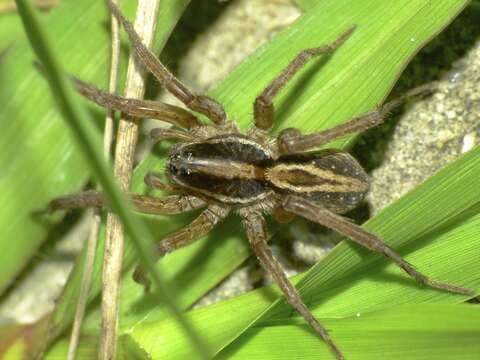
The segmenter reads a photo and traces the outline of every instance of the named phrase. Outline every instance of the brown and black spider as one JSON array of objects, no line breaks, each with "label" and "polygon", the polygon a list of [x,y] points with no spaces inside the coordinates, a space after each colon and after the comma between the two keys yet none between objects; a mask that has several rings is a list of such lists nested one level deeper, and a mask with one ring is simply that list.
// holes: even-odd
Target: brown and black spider
[{"label": "brown and black spider", "polygon": [[[154,129],[151,136],[158,140],[168,139],[179,141],[169,151],[166,174],[171,182],[165,184],[157,175],[149,174],[145,180],[150,187],[180,193],[160,198],[130,193],[130,198],[137,211],[153,214],[176,214],[203,208],[199,216],[189,224],[169,235],[155,246],[155,255],[159,258],[177,249],[188,245],[209,233],[216,224],[234,212],[242,218],[251,247],[262,265],[273,277],[283,292],[288,302],[299,312],[331,349],[339,360],[345,358],[327,332],[309,311],[268,247],[264,214],[272,214],[279,222],[287,222],[298,215],[332,229],[371,250],[385,255],[421,284],[455,293],[470,294],[471,290],[433,280],[418,271],[378,238],[340,215],[353,208],[363,199],[369,188],[368,177],[357,161],[346,152],[336,150],[308,151],[342,136],[367,129],[379,125],[389,111],[409,97],[425,92],[430,86],[417,88],[371,112],[355,118],[346,123],[324,131],[303,136],[296,128],[285,129],[275,138],[270,138],[266,132],[272,127],[274,115],[273,98],[309,60],[319,55],[332,53],[353,34],[354,26],[345,31],[329,45],[302,51],[290,63],[263,91],[254,101],[254,126],[244,135],[240,133],[236,124],[229,120],[221,104],[208,97],[194,94],[168,71],[155,55],[149,51],[116,5],[108,1],[112,12],[125,28],[138,58],[166,89],[192,110],[206,116],[214,124],[204,125],[191,113],[178,107],[150,101],[125,98],[103,92],[75,78],[76,86],[83,95],[100,105],[118,110],[129,116],[156,118],[172,123],[177,129]],[[89,206],[104,206],[103,196],[94,190],[52,200],[46,211]],[[133,276],[137,282],[148,284],[143,269],[138,266]]]}]

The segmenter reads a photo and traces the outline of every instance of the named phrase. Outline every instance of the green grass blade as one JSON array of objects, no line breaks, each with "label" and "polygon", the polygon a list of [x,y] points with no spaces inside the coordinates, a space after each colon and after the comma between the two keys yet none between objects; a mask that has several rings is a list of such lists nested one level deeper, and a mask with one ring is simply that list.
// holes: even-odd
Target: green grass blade
[{"label": "green grass blade", "polygon": [[[398,307],[361,316],[342,319],[322,319],[323,323],[336,334],[341,345],[358,359],[384,358],[389,359],[437,359],[466,360],[475,359],[480,351],[480,344],[477,340],[480,332],[478,325],[480,312],[473,307],[462,305],[416,305]],[[253,328],[248,332],[253,341],[241,343],[220,358],[237,359],[298,359],[327,358],[330,354],[315,337],[305,338],[306,327],[302,325],[286,325],[283,319]],[[58,343],[46,359],[51,360],[62,358],[66,342]],[[79,359],[88,359],[88,349],[92,349],[91,342],[85,341]]]},{"label": "green grass blade", "polygon": [[158,296],[165,304],[192,341],[196,349],[204,358],[208,358],[209,351],[204,345],[199,336],[184,319],[174,301],[174,291],[166,286],[159,273],[155,269],[149,246],[153,241],[153,237],[143,221],[131,212],[127,199],[116,184],[111,171],[103,157],[100,134],[95,128],[93,122],[76,100],[73,86],[65,75],[61,72],[59,64],[32,8],[25,0],[16,0],[18,10],[31,45],[45,69],[45,74],[57,103],[77,142],[79,148],[83,153],[85,158],[89,163],[94,177],[98,180],[107,201],[119,217],[126,232],[130,237],[140,260],[145,267],[151,274],[158,291]]},{"label": "green grass blade", "polygon": [[[475,306],[461,305],[430,305],[411,305],[394,307],[377,312],[341,319],[325,319],[323,322],[331,331],[339,345],[351,359],[399,359],[429,359],[474,360],[480,355],[480,343],[477,339],[480,335],[480,311]],[[294,359],[332,358],[330,351],[312,336],[305,337],[306,325],[294,326],[285,325],[282,320],[252,328],[248,332],[247,337],[223,354],[219,359]]]},{"label": "green grass blade", "polygon": [[2,26],[0,29],[0,52],[5,50],[12,46],[15,42],[20,40],[22,38],[23,34],[22,30],[21,23],[15,13],[6,14],[0,15],[0,19],[2,22]]},{"label": "green grass blade", "polygon": [[[320,319],[335,334],[338,342],[344,351],[356,359],[411,359],[434,360],[438,359],[455,360],[475,360],[480,352],[480,344],[477,340],[480,335],[478,324],[480,320],[480,311],[473,306],[457,305],[424,304],[400,306],[372,313],[341,319]],[[330,358],[329,350],[313,336],[304,336],[308,329],[304,324],[286,324],[285,320],[282,319],[254,327],[248,330],[246,341],[241,341],[218,359],[259,359],[266,360]],[[46,358],[47,360],[63,359],[66,343],[62,341],[53,348]],[[93,346],[93,341],[84,341],[78,359],[87,359]]]},{"label": "green grass blade", "polygon": [[[148,355],[143,350],[138,347],[136,343],[131,340],[129,336],[119,336],[118,345],[118,354],[117,358],[122,359],[130,359],[134,360],[147,359]],[[90,333],[82,336],[80,344],[76,354],[76,360],[85,359],[93,359],[97,357],[98,337],[96,333]],[[58,341],[55,345],[44,359],[55,360],[53,359],[63,360],[68,349],[68,341]]]}]

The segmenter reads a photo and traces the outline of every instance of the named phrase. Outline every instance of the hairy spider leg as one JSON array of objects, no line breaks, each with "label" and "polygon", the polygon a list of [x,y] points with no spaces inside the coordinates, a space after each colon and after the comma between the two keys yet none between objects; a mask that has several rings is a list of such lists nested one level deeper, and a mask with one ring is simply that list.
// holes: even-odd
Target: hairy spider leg
[{"label": "hairy spider leg", "polygon": [[189,129],[196,126],[202,125],[195,116],[186,110],[172,105],[146,100],[127,98],[106,92],[95,87],[77,78],[72,77],[77,91],[90,100],[103,107],[110,108],[120,111],[126,115],[137,118],[147,118],[158,119],[185,128]]},{"label": "hairy spider leg", "polygon": [[345,236],[364,247],[372,251],[377,252],[382,254],[392,261],[409,275],[420,283],[426,286],[447,291],[453,293],[468,295],[474,294],[471,289],[464,288],[430,279],[430,278],[418,271],[410,264],[404,260],[401,256],[388,246],[378,237],[368,232],[359,226],[319,205],[302,198],[296,196],[288,195],[285,199],[283,205],[286,211],[290,212],[327,227]]},{"label": "hairy spider leg", "polygon": [[[167,215],[178,214],[198,209],[207,206],[206,202],[195,196],[191,195],[173,195],[160,198],[130,193],[128,197],[135,210],[144,213],[162,215]],[[77,208],[94,207],[105,207],[106,204],[102,193],[97,191],[86,191],[57,198],[50,201],[46,208],[35,212],[38,213],[49,213],[61,210],[69,210]]]},{"label": "hairy spider leg", "polygon": [[345,135],[363,131],[381,124],[389,113],[394,109],[410,98],[420,95],[430,93],[437,88],[437,83],[434,82],[414,88],[404,94],[382,106],[378,106],[376,110],[364,114],[354,118],[345,123],[323,131],[306,135],[287,133],[282,133],[277,137],[280,153],[285,154],[300,153],[328,143]]},{"label": "hairy spider leg", "polygon": [[145,175],[144,180],[144,182],[147,186],[151,188],[169,192],[181,192],[185,189],[181,187],[174,184],[171,184],[162,180],[163,174],[154,172],[149,172]]},{"label": "hairy spider leg", "polygon": [[[141,99],[127,98],[107,92],[83,81],[72,75],[69,75],[78,92],[90,100],[103,107],[109,108],[120,111],[126,115],[133,117],[159,119],[181,127],[189,129],[198,126],[202,125],[198,119],[192,114],[184,109],[173,105]],[[34,64],[43,76],[44,74],[44,67],[38,62],[34,60]]]},{"label": "hairy spider leg", "polygon": [[247,237],[256,256],[264,269],[273,277],[285,296],[288,302],[299,312],[315,331],[326,343],[335,354],[337,359],[341,360],[345,359],[341,352],[329,335],[324,327],[316,320],[302,300],[297,290],[288,278],[273,254],[267,243],[267,236],[265,220],[261,213],[249,212],[243,218],[246,228]]},{"label": "hairy spider leg", "polygon": [[147,47],[143,44],[141,39],[135,31],[133,26],[124,16],[118,7],[110,0],[106,1],[112,13],[123,26],[127,33],[132,44],[134,50],[136,54],[146,67],[170,93],[176,97],[181,101],[190,109],[203,114],[216,124],[224,123],[227,119],[223,106],[213,99],[207,96],[199,95],[195,94],[169,71]]},{"label": "hairy spider leg", "polygon": [[150,133],[150,138],[156,142],[160,142],[164,140],[175,140],[183,142],[193,142],[196,138],[192,134],[182,131],[174,129],[158,128],[153,128]]},{"label": "hairy spider leg", "polygon": [[[192,243],[208,234],[219,222],[228,216],[231,208],[214,204],[211,204],[196,218],[192,222],[170,234],[155,245],[153,250],[156,260],[173,251],[191,244]],[[141,265],[137,265],[133,277],[136,282],[144,285],[146,291],[148,291],[150,286],[150,280],[148,279],[144,269]]]},{"label": "hairy spider leg", "polygon": [[319,55],[332,53],[348,39],[356,28],[356,26],[352,26],[344,32],[335,40],[331,44],[311,49],[302,50],[273,81],[269,84],[255,100],[254,105],[254,111],[255,127],[266,130],[272,126],[274,117],[274,106],[272,100],[276,95],[309,60]]}]

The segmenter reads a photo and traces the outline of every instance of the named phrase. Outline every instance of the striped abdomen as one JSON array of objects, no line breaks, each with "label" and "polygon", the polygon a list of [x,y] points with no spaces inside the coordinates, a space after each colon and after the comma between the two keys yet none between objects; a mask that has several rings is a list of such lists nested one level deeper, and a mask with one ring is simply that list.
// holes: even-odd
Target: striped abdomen
[{"label": "striped abdomen", "polygon": [[368,177],[363,169],[354,158],[345,152],[333,150],[325,150],[316,152],[284,156],[278,159],[275,164],[266,171],[266,179],[276,191],[285,194],[293,194],[303,197],[328,208],[336,213],[343,213],[355,207],[364,197],[369,189]]}]

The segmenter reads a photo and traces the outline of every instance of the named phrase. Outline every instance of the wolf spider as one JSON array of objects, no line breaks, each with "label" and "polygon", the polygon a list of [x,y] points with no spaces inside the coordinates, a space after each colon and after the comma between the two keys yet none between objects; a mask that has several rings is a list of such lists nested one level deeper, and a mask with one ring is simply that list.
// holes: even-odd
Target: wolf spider
[{"label": "wolf spider", "polygon": [[[150,187],[180,193],[160,198],[129,193],[130,199],[137,211],[153,214],[176,214],[204,208],[198,217],[189,224],[167,236],[156,245],[154,250],[157,259],[177,249],[188,245],[209,233],[215,225],[234,212],[242,218],[251,247],[263,267],[271,274],[289,302],[305,319],[339,359],[345,358],[327,332],[310,312],[267,245],[267,234],[264,214],[272,214],[279,222],[287,222],[297,215],[330,228],[370,250],[383,254],[421,284],[455,293],[470,294],[471,290],[433,280],[418,271],[379,238],[339,215],[353,208],[363,199],[369,188],[368,177],[357,161],[346,152],[331,149],[319,151],[305,152],[340,137],[379,125],[388,112],[407,98],[429,90],[430,86],[416,88],[397,99],[336,127],[304,136],[295,128],[284,129],[276,138],[267,137],[267,132],[272,126],[274,115],[273,98],[309,60],[323,54],[331,54],[347,40],[355,30],[355,25],[348,29],[329,45],[301,51],[254,101],[254,126],[243,136],[236,124],[229,120],[221,104],[209,97],[195,94],[170,73],[154,54],[143,45],[140,38],[115,4],[107,1],[112,12],[126,30],[138,58],[166,89],[184,103],[188,109],[205,115],[214,124],[204,125],[192,113],[177,107],[147,100],[129,99],[101,91],[77,79],[74,80],[79,92],[99,105],[118,110],[129,116],[155,118],[169,122],[177,127],[173,129],[154,129],[151,136],[157,140],[178,140],[169,151],[166,175],[171,182],[165,184],[156,174],[148,174],[145,179]],[[50,201],[47,211],[89,206],[101,207],[106,203],[99,192],[87,191]],[[133,276],[137,282],[149,284],[143,270],[138,266]]]}]

